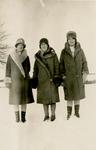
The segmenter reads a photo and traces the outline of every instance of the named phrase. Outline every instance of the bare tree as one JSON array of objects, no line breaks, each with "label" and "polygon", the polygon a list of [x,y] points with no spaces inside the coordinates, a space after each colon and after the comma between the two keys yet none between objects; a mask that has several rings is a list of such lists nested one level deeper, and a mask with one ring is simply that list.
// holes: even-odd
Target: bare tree
[{"label": "bare tree", "polygon": [[7,35],[6,31],[4,31],[3,27],[4,29],[4,24],[0,24],[0,62],[1,64],[5,64],[6,62],[6,60],[9,48],[8,44],[6,44],[6,41],[8,37],[8,33]]}]

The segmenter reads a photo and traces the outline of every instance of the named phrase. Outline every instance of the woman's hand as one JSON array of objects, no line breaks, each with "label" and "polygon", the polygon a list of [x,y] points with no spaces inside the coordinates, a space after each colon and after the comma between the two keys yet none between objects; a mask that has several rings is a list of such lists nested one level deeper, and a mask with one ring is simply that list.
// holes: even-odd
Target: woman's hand
[{"label": "woman's hand", "polygon": [[61,84],[61,86],[64,86],[64,81],[66,78],[66,76],[64,76],[62,77],[63,81]]}]

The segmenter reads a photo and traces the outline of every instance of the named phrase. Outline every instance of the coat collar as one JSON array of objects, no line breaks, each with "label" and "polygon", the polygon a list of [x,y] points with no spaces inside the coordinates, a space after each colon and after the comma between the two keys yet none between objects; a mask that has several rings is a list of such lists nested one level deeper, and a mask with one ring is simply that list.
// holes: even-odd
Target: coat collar
[{"label": "coat collar", "polygon": [[45,59],[53,57],[55,55],[55,51],[51,48],[49,48],[49,50],[45,53],[44,53],[42,58],[41,53],[40,49],[35,55],[36,60],[38,61],[41,66],[45,69],[49,77],[51,77],[51,73],[45,61]]},{"label": "coat collar", "polygon": [[35,57],[36,59],[39,63],[46,71],[48,76],[51,77],[50,71],[48,69],[42,60],[36,56]]},{"label": "coat collar", "polygon": [[[54,56],[55,54],[55,52],[53,48],[49,47],[49,48],[43,55],[44,58],[49,58]],[[41,50],[40,50],[35,54],[41,56]]]},{"label": "coat collar", "polygon": [[[81,47],[79,42],[78,41],[75,48],[74,57],[74,59],[81,50]],[[72,56],[72,53],[69,46],[68,42],[65,43],[65,48],[64,49],[68,54]]]},{"label": "coat collar", "polygon": [[18,56],[18,53],[16,52],[16,49],[11,52],[13,53],[10,53],[10,55],[13,60],[21,72],[21,73],[25,78],[25,74],[22,64],[27,57],[27,53],[25,49],[20,56],[19,54]]}]

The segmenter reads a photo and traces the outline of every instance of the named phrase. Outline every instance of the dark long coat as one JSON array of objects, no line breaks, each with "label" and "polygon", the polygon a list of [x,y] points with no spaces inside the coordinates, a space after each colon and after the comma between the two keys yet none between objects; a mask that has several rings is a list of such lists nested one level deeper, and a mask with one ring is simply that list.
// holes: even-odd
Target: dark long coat
[{"label": "dark long coat", "polygon": [[[28,56],[24,56],[26,54],[21,54],[23,55],[22,59],[20,61],[19,58],[15,52],[11,54],[10,54],[7,61],[6,68],[6,75],[5,82],[8,87],[8,83],[10,87],[9,90],[9,104],[17,105],[18,104],[26,104],[34,102],[34,100],[31,87],[30,82],[30,78],[29,74],[30,70],[30,63],[29,58]],[[22,60],[22,64],[21,62]]]},{"label": "dark long coat", "polygon": [[83,83],[83,79],[82,76],[84,72],[87,73],[88,73],[88,68],[86,58],[84,53],[82,49],[81,48],[80,44],[78,42],[76,45],[74,56],[73,58],[72,55],[72,54],[68,44],[67,42],[65,45],[65,48],[62,50],[60,58],[60,68],[61,76],[64,77],[65,77],[64,82],[64,88],[65,100],[79,100],[85,98],[85,88]]},{"label": "dark long coat", "polygon": [[46,53],[45,54],[42,58],[41,55],[41,51],[38,51],[35,56],[35,61],[34,65],[33,78],[38,78],[37,95],[37,103],[44,104],[50,104],[54,103],[59,102],[59,96],[58,89],[55,85],[53,81],[53,78],[59,75],[59,64],[57,56],[54,50],[50,48],[50,50]]}]

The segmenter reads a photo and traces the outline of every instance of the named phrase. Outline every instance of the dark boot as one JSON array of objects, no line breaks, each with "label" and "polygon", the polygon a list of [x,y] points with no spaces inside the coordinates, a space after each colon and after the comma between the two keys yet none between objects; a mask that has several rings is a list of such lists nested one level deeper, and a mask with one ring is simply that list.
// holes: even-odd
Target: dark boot
[{"label": "dark boot", "polygon": [[49,120],[49,105],[45,104],[43,105],[44,111],[45,116],[43,121]]},{"label": "dark boot", "polygon": [[51,121],[54,121],[56,119],[55,112],[56,108],[56,104],[54,103],[55,104],[51,104]]},{"label": "dark boot", "polygon": [[56,119],[55,115],[52,115],[51,117],[51,121],[54,121]]},{"label": "dark boot", "polygon": [[43,121],[49,120],[49,116],[45,116]]},{"label": "dark boot", "polygon": [[19,111],[17,111],[15,112],[16,122],[19,122],[20,120],[20,118]]},{"label": "dark boot", "polygon": [[26,112],[22,111],[21,112],[21,120],[23,123],[27,121],[26,120],[25,118]]},{"label": "dark boot", "polygon": [[76,105],[74,106],[75,108],[75,116],[79,118],[80,118],[79,111],[80,105]]},{"label": "dark boot", "polygon": [[72,112],[72,107],[71,106],[67,106],[67,120],[69,120],[71,116]]}]

